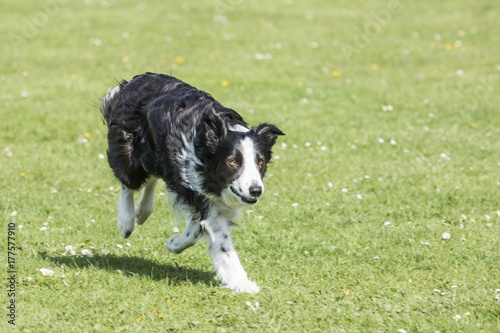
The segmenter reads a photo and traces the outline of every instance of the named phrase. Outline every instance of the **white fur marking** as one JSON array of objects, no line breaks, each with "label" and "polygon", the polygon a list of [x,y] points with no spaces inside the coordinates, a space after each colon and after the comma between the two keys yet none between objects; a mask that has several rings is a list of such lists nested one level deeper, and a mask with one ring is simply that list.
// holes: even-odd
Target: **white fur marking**
[{"label": "white fur marking", "polygon": [[109,89],[108,93],[103,97],[102,104],[103,106],[109,103],[110,100],[119,92],[120,88],[119,86],[115,86],[114,88]]},{"label": "white fur marking", "polygon": [[120,230],[122,237],[128,238],[132,232],[134,228],[136,215],[135,216],[134,201],[134,196],[133,191],[128,188],[122,184],[121,187],[121,193],[120,198],[118,202],[118,212],[119,210],[118,219],[118,226]]},{"label": "white fur marking", "polygon": [[180,175],[183,181],[188,185],[190,185],[189,181],[188,181],[186,168],[188,167],[186,159],[187,157],[186,151],[183,148],[176,158],[180,163],[181,167],[180,171]]},{"label": "white fur marking", "polygon": [[154,199],[155,191],[158,180],[157,178],[151,178],[144,188],[143,191],[142,196],[139,202],[138,202],[136,210],[137,224],[142,225],[152,213],[154,209]]},{"label": "white fur marking", "polygon": [[238,125],[230,125],[229,128],[231,131],[236,132],[240,132],[245,133],[250,131],[249,129],[242,125],[236,124]]},{"label": "white fur marking", "polygon": [[178,254],[182,252],[186,249],[196,244],[200,237],[200,222],[191,216],[186,217],[186,226],[185,230],[182,234],[173,236],[170,237],[167,242],[167,250],[175,254]]},{"label": "white fur marking", "polygon": [[249,191],[250,187],[256,185],[262,187],[262,195],[264,191],[264,187],[258,165],[256,159],[256,151],[252,139],[247,137],[241,141],[241,151],[243,155],[243,170],[240,176],[234,183],[234,187],[239,193],[241,195],[247,198],[252,198]]},{"label": "white fur marking", "polygon": [[191,189],[198,192],[202,192],[202,188],[201,184],[202,180],[200,175],[198,171],[196,171],[196,166],[202,164],[196,155],[194,147],[193,142],[186,139],[183,134],[182,137],[185,149],[182,150],[182,154],[179,154],[179,159],[182,159],[181,165],[183,165],[181,172],[181,176],[183,180],[189,187]]},{"label": "white fur marking", "polygon": [[250,281],[239,260],[238,256],[233,247],[231,237],[229,231],[229,221],[218,216],[205,220],[205,229],[210,236],[208,248],[218,277],[222,282],[223,286],[229,288],[235,292],[258,293],[260,289],[255,282]]}]

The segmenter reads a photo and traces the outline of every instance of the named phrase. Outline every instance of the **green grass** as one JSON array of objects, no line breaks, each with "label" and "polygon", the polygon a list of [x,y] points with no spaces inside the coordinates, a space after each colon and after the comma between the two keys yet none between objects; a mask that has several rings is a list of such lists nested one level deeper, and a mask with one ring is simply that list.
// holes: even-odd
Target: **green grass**
[{"label": "green grass", "polygon": [[[0,20],[2,46],[0,109],[0,208],[3,220],[2,249],[7,247],[7,223],[16,222],[17,286],[17,328],[24,332],[129,332],[133,331],[230,332],[398,332],[500,332],[500,304],[496,299],[500,285],[500,232],[499,201],[500,163],[499,70],[500,36],[497,32],[499,10],[488,1],[421,1],[416,3],[383,1],[212,1],[183,4],[173,1],[97,1],[8,1],[3,4]],[[125,242],[116,227],[118,185],[105,160],[98,157],[106,151],[106,130],[96,107],[98,100],[117,81],[148,71],[170,73],[210,93],[223,104],[238,110],[252,126],[264,121],[275,123],[287,134],[274,147],[279,157],[270,167],[265,196],[240,222],[234,233],[235,247],[250,278],[262,287],[259,295],[235,294],[218,286],[204,243],[176,256],[166,251],[165,243],[175,227],[182,227],[158,189],[155,214]],[[78,254],[90,248],[93,258],[65,255],[65,245],[72,245]],[[1,332],[10,328],[5,315],[8,297],[3,296]],[[52,268],[54,276],[42,276],[40,268]],[[256,53],[272,55],[270,59],[256,60]],[[260,303],[254,311],[246,302]],[[394,111],[381,110],[389,104]],[[445,231],[452,237],[442,240]]]}]

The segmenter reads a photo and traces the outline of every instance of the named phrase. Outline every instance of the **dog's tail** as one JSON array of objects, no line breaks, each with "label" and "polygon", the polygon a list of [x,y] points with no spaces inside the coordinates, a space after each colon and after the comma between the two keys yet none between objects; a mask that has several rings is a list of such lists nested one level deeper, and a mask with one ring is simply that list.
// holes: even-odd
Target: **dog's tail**
[{"label": "dog's tail", "polygon": [[109,124],[109,121],[112,109],[113,109],[117,99],[118,94],[123,87],[128,83],[128,82],[124,80],[119,83],[119,85],[115,87],[110,89],[106,95],[102,98],[101,105],[100,109],[106,123],[107,124]]}]

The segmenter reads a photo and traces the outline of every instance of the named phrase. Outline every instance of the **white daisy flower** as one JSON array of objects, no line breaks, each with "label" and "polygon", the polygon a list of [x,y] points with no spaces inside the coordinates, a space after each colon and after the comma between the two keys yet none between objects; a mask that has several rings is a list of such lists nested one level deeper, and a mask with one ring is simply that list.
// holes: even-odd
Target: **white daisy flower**
[{"label": "white daisy flower", "polygon": [[92,257],[93,255],[91,251],[87,249],[83,249],[81,252],[81,254],[85,256]]},{"label": "white daisy flower", "polygon": [[39,271],[45,276],[53,276],[54,272],[53,270],[44,268],[41,268]]}]

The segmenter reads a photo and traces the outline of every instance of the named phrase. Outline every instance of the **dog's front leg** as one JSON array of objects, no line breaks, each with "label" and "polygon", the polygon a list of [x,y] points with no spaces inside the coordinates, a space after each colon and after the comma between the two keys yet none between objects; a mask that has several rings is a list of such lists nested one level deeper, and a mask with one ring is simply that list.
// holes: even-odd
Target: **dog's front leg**
[{"label": "dog's front leg", "polygon": [[222,219],[214,219],[201,222],[202,226],[209,235],[208,247],[218,279],[220,278],[224,286],[238,293],[258,293],[260,289],[255,282],[250,281],[239,260],[238,256],[233,247],[230,233],[229,232],[229,221]]},{"label": "dog's front leg", "polygon": [[167,250],[173,253],[179,254],[189,247],[194,246],[197,242],[203,235],[203,231],[200,225],[200,221],[192,216],[188,216],[186,220],[186,227],[183,233],[179,235],[172,236],[168,239],[167,244]]}]

